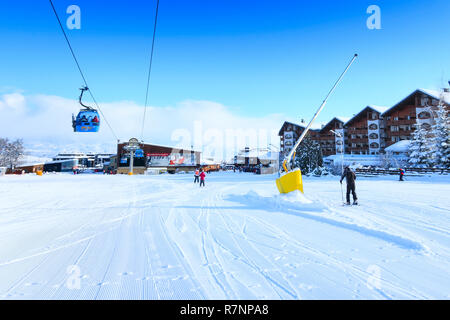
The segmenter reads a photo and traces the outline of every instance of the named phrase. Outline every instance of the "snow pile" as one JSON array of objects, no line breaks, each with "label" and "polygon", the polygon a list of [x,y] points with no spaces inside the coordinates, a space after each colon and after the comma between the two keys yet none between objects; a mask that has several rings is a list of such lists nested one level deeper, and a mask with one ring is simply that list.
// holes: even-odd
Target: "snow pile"
[{"label": "snow pile", "polygon": [[[293,192],[286,194],[277,194],[269,197],[261,195],[253,190],[242,196],[235,196],[234,200],[241,200],[238,202],[245,203],[253,207],[268,210],[268,209],[277,211],[285,209],[291,209],[303,211],[311,211],[320,212],[324,211],[326,207],[318,202],[314,202],[309,199],[303,194],[297,190]],[[228,198],[232,199],[233,197]]]},{"label": "snow pile", "polygon": [[406,153],[410,150],[409,149],[411,142],[410,140],[403,140],[398,142],[386,148],[385,147],[385,151],[389,152]]}]

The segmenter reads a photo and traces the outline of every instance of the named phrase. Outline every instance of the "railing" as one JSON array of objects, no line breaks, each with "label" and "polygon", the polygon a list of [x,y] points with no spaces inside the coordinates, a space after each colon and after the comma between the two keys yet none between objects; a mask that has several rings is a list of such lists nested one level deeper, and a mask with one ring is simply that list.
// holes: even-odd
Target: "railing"
[{"label": "railing", "polygon": [[[359,168],[354,171],[358,174],[369,175],[399,175],[399,170],[387,169],[374,168],[366,169],[361,169]],[[437,168],[405,168],[405,174],[408,173],[412,173],[423,174],[432,173],[449,174],[450,172],[450,168],[441,169]]]}]

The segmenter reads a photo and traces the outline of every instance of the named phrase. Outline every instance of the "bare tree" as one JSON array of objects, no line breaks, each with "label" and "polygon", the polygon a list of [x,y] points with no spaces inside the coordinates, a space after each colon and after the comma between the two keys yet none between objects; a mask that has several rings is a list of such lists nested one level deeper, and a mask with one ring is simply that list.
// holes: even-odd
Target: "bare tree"
[{"label": "bare tree", "polygon": [[25,152],[22,139],[18,139],[14,141],[9,142],[9,140],[0,138],[0,166],[7,166],[11,169],[18,165]]}]

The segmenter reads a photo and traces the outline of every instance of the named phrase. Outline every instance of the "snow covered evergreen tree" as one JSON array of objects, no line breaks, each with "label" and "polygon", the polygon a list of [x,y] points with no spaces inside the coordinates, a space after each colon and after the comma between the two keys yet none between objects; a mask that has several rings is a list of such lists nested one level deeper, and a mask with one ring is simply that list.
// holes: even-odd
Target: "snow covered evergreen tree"
[{"label": "snow covered evergreen tree", "polygon": [[313,172],[314,170],[323,166],[323,158],[320,146],[317,142],[309,138],[305,138],[299,146],[297,150],[296,155],[294,162],[295,167],[299,167],[303,174],[308,174]]},{"label": "snow covered evergreen tree", "polygon": [[432,127],[432,132],[433,137],[431,141],[433,145],[432,155],[432,159],[434,167],[446,168],[450,167],[450,119],[448,116],[448,112],[446,108],[442,102],[441,102],[436,110],[435,123]]},{"label": "snow covered evergreen tree", "polygon": [[432,148],[432,144],[430,143],[430,139],[428,139],[428,130],[422,125],[416,124],[416,128],[413,134],[413,138],[409,147],[409,158],[408,162],[410,166],[415,167],[429,167],[432,163],[431,154]]}]

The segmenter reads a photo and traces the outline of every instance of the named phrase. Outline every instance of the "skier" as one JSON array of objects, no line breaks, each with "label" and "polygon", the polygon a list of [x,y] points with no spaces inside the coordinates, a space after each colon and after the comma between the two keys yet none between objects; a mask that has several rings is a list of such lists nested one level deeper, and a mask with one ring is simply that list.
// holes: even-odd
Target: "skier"
[{"label": "skier", "polygon": [[202,170],[204,169],[201,169],[200,174],[200,186],[201,188],[203,184],[203,188],[205,185],[205,179],[206,175],[204,171]]},{"label": "skier", "polygon": [[404,176],[405,172],[404,169],[400,168],[399,171],[399,181],[404,181]]},{"label": "skier", "polygon": [[347,205],[350,205],[350,192],[352,193],[353,199],[353,204],[356,205],[358,204],[356,192],[355,191],[356,187],[355,182],[356,178],[356,174],[348,167],[350,166],[346,166],[342,176],[340,180],[341,185],[343,180],[345,177],[347,183],[346,202]]},{"label": "skier", "polygon": [[194,174],[194,183],[198,183],[199,181],[199,176],[200,174],[199,169],[196,169],[195,173]]}]

